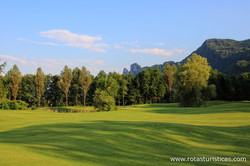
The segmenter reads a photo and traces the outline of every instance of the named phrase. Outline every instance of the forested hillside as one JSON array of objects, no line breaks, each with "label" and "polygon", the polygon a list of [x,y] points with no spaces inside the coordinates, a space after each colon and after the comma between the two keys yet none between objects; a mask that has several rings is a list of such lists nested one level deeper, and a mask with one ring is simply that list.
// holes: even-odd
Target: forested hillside
[{"label": "forested hillside", "polygon": [[[192,53],[196,53],[201,56],[207,58],[208,62],[213,69],[216,69],[221,72],[225,74],[232,75],[237,75],[244,72],[249,72],[250,70],[250,39],[242,41],[239,41],[227,39],[209,39],[204,42],[201,47],[200,47],[195,51]],[[191,54],[181,62],[181,63],[185,62],[187,58],[191,56],[193,54]]]},{"label": "forested hillside", "polygon": [[[250,72],[250,39],[242,41],[238,41],[229,39],[208,39],[195,51],[180,62],[182,64],[186,62],[187,58],[188,58],[194,53],[196,53],[201,56],[207,58],[207,60],[210,66],[214,69],[216,69],[221,72],[228,75],[238,75],[245,72]],[[135,63],[133,64],[132,64],[129,71],[125,69],[124,70],[123,74],[129,75],[127,74],[131,73],[137,75],[139,72],[144,70],[148,68],[149,67],[142,67],[136,63]],[[172,61],[167,61],[162,64],[150,66],[154,69],[157,67],[162,71],[163,71],[163,67],[168,63],[171,65],[175,64],[176,65],[178,64]]]}]

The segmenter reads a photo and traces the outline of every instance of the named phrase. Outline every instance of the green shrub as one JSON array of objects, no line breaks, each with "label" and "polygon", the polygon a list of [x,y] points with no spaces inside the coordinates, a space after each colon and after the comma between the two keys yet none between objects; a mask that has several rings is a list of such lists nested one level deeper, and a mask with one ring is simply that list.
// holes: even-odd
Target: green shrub
[{"label": "green shrub", "polygon": [[103,90],[98,89],[95,91],[94,100],[94,104],[95,108],[99,111],[108,111],[112,110],[115,105],[115,102],[114,97],[110,96],[107,92]]},{"label": "green shrub", "polygon": [[9,110],[10,109],[8,100],[6,99],[2,99],[0,102],[0,109],[7,110]]},{"label": "green shrub", "polygon": [[28,104],[25,102],[20,100],[12,101],[8,99],[2,99],[0,102],[0,109],[7,110],[23,110],[28,109]]}]

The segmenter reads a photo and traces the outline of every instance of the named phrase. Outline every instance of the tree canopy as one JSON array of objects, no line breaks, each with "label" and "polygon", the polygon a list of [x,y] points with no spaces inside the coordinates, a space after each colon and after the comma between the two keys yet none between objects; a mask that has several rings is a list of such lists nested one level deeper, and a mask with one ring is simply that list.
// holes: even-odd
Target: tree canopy
[{"label": "tree canopy", "polygon": [[59,88],[64,92],[66,101],[65,104],[66,102],[66,106],[68,106],[68,93],[70,86],[72,78],[72,72],[70,68],[67,67],[69,66],[65,66],[62,72],[61,71],[61,76],[59,81],[58,84]]},{"label": "tree canopy", "polygon": [[37,71],[35,81],[36,88],[38,99],[38,107],[40,107],[40,101],[41,97],[44,92],[44,87],[45,77],[44,73],[40,67],[37,69]]},{"label": "tree canopy", "polygon": [[9,81],[10,79],[10,86],[13,98],[15,99],[13,100],[16,100],[18,89],[19,91],[19,86],[21,82],[22,77],[21,75],[21,71],[20,73],[19,69],[16,64],[15,64],[12,69],[9,69],[11,70],[7,73],[8,77]]},{"label": "tree canopy", "polygon": [[178,67],[178,69],[175,76],[176,78],[176,85],[177,93],[179,97],[180,103],[183,106],[199,106],[205,102],[205,101],[202,100],[202,96],[201,91],[202,93],[202,88],[206,88],[210,74],[211,67],[207,64],[207,59],[200,56],[194,53],[190,58],[188,58],[186,63]]},{"label": "tree canopy", "polygon": [[65,66],[60,75],[44,74],[41,68],[38,68],[36,75],[32,74],[28,74],[22,75],[17,66],[15,65],[9,70],[5,76],[0,76],[0,100],[12,104],[11,100],[22,100],[30,107],[34,108],[37,106],[50,106],[87,105],[93,105],[99,110],[110,110],[116,105],[129,105],[146,103],[179,102],[181,106],[200,106],[210,99],[227,100],[249,100],[250,93],[249,73],[244,73],[238,76],[230,77],[215,70],[212,70],[205,59],[194,53],[185,63],[176,67],[173,63],[171,67],[168,63],[164,68],[164,73],[158,69],[148,68],[136,75],[130,74],[128,76],[120,74],[116,72],[109,72],[107,75],[104,71],[100,71],[95,78],[84,66],[80,69],[76,67],[72,73],[71,69]]}]

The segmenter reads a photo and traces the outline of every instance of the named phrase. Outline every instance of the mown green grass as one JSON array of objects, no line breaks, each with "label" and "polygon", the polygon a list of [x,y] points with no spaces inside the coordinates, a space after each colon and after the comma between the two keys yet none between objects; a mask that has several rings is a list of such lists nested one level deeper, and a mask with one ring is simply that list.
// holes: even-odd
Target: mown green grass
[{"label": "mown green grass", "polygon": [[[127,165],[237,165],[250,165],[250,102],[230,102],[216,101],[210,102],[207,106],[199,108],[182,108],[175,104],[153,104],[119,107],[118,111],[104,112],[74,113],[57,113],[51,112],[47,109],[36,110],[18,111],[0,110],[0,165],[47,165]],[[215,157],[219,156],[232,157],[246,157],[248,162],[171,162],[170,157],[194,157]],[[79,108],[68,108],[71,109],[81,109]]]}]

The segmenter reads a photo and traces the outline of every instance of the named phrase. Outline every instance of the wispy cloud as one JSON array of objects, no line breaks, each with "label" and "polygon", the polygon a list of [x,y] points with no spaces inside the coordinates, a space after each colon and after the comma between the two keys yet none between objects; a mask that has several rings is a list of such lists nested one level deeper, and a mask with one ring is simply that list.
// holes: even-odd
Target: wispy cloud
[{"label": "wispy cloud", "polygon": [[96,59],[36,59],[30,60],[30,58],[20,58],[8,55],[0,55],[0,59],[4,61],[7,61],[7,65],[10,66],[16,64],[20,67],[23,68],[31,73],[31,71],[35,72],[38,67],[42,67],[45,73],[58,74],[59,74],[65,65],[67,65],[72,68],[77,67],[85,66],[87,69],[91,71],[91,73],[97,73],[98,71],[98,67],[107,65],[104,62],[104,61]]},{"label": "wispy cloud", "polygon": [[58,46],[58,44],[51,42],[42,42],[34,41],[27,39],[20,38],[17,40],[24,41],[30,43],[32,43],[40,45],[45,45]]},{"label": "wispy cloud", "polygon": [[156,48],[150,49],[146,48],[148,49],[132,49],[126,50],[133,53],[139,53],[148,54],[159,55],[166,56],[170,56],[176,53],[180,53],[184,51],[181,49],[168,50]]},{"label": "wispy cloud", "polygon": [[65,45],[73,47],[77,47],[83,49],[88,49],[92,51],[99,52],[105,52],[107,51],[101,48],[102,47],[108,46],[108,44],[102,43],[96,43],[96,41],[99,41],[103,39],[100,37],[94,37],[86,35],[81,35],[70,32],[69,30],[64,30],[58,29],[56,30],[51,30],[45,31],[40,33],[41,36],[44,37],[56,40],[62,42],[66,43]]},{"label": "wispy cloud", "polygon": [[27,64],[28,62],[20,58],[15,57],[7,55],[0,55],[0,58],[9,61],[7,60],[18,62],[22,64]]},{"label": "wispy cloud", "polygon": [[114,48],[117,49],[122,49],[123,47],[121,45],[117,44],[113,44]]},{"label": "wispy cloud", "polygon": [[164,46],[165,44],[166,43],[159,42],[155,44],[159,46]]},{"label": "wispy cloud", "polygon": [[121,42],[122,45],[135,45],[139,42],[136,40],[132,41],[129,41],[131,42],[125,41]]}]

